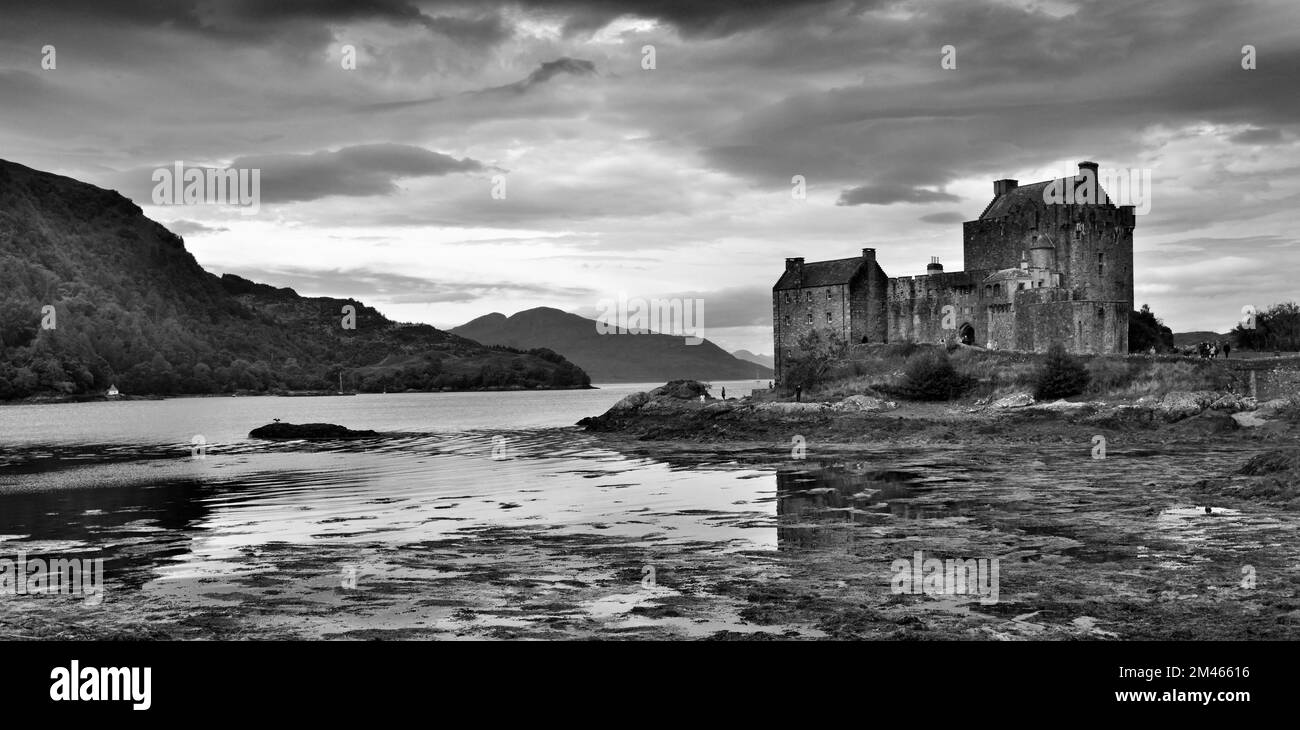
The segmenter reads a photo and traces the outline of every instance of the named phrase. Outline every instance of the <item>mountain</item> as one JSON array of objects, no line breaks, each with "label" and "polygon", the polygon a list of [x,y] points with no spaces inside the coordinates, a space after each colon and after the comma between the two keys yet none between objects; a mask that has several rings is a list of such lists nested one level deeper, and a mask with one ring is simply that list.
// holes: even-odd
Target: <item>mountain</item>
[{"label": "mountain", "polygon": [[761,355],[752,353],[744,349],[731,352],[732,356],[744,361],[758,364],[771,370],[774,366],[774,357],[769,355]]},{"label": "mountain", "polygon": [[1195,345],[1201,342],[1207,342],[1224,341],[1229,339],[1229,334],[1221,334],[1210,331],[1194,331],[1196,332],[1178,333],[1173,334],[1174,342],[1175,347],[1186,347]]},{"label": "mountain", "polygon": [[[50,393],[69,395],[103,392],[114,383],[125,394],[168,394],[337,388],[340,371],[347,389],[444,389],[538,387],[582,387],[590,381],[578,367],[551,351],[526,352],[489,347],[426,325],[398,324],[357,300],[301,296],[288,288],[276,288],[227,274],[219,278],[201,268],[179,237],[145,216],[139,207],[114,191],[0,160],[0,400]],[[355,328],[345,328],[345,305],[355,309]]]},{"label": "mountain", "polygon": [[737,359],[708,340],[696,345],[686,345],[683,337],[658,334],[598,334],[596,321],[548,307],[541,307],[519,312],[510,317],[492,312],[449,331],[485,344],[509,346],[519,348],[546,347],[566,357],[587,372],[594,382],[665,382],[677,379],[720,380],[768,379],[772,377],[772,369]]}]

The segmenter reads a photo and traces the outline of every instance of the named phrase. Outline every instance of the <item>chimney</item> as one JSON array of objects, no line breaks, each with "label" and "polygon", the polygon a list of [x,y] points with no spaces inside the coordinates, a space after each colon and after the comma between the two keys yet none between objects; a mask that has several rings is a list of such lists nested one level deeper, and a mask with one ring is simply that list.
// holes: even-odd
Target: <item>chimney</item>
[{"label": "chimney", "polygon": [[873,248],[862,248],[862,257],[864,261],[870,263],[876,261],[876,250]]},{"label": "chimney", "polygon": [[1014,179],[1002,179],[994,181],[995,196],[1001,196],[1012,191],[1018,187],[1018,181]]},{"label": "chimney", "polygon": [[931,257],[931,261],[927,266],[927,275],[941,273],[943,272],[943,267],[938,257]]},{"label": "chimney", "polygon": [[795,275],[796,281],[796,285],[802,287],[803,279],[803,273],[804,257],[798,257],[796,258],[786,258],[786,271]]}]

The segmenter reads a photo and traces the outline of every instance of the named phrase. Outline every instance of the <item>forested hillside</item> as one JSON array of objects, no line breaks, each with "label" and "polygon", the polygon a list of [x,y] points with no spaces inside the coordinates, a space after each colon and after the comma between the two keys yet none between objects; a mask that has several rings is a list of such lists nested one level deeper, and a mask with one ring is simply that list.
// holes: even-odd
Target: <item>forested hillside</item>
[{"label": "forested hillside", "polygon": [[[186,394],[337,387],[340,372],[348,389],[381,390],[500,387],[580,387],[590,382],[581,369],[547,349],[530,352],[488,347],[427,325],[397,324],[357,300],[306,297],[230,275],[218,277],[202,269],[177,235],[144,216],[140,208],[115,192],[0,160],[0,400],[46,393],[72,394],[102,392],[115,383],[126,394]],[[355,329],[344,328],[344,305],[355,306]]]}]

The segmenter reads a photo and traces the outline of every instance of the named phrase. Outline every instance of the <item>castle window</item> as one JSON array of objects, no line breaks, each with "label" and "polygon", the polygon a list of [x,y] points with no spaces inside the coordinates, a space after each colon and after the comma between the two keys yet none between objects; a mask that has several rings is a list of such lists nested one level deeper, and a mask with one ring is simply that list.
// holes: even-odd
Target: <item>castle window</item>
[{"label": "castle window", "polygon": [[808,324],[812,324],[813,322],[813,316],[810,312],[806,317],[806,323]]},{"label": "castle window", "polygon": [[1025,288],[1025,284],[1020,282],[1017,286],[1017,290],[1024,290]]},{"label": "castle window", "polygon": [[783,319],[783,323],[787,326],[791,324],[791,319],[789,315],[785,315]]},{"label": "castle window", "polygon": [[789,292],[785,292],[784,297],[785,303],[789,304],[791,300],[791,296]]},{"label": "castle window", "polygon": [[1082,327],[1082,323],[1080,320],[1077,324],[1077,338],[1081,343],[1083,336]]},{"label": "castle window", "polygon": [[1103,308],[1098,308],[1097,310],[1097,314],[1098,318],[1103,319],[1104,319],[1105,313],[1105,309]]},{"label": "castle window", "polygon": [[810,303],[812,300],[812,291],[808,289],[805,293],[805,301]]},{"label": "castle window", "polygon": [[832,323],[833,321],[832,313],[830,312],[826,312],[826,320],[828,324]]},{"label": "castle window", "polygon": [[1097,266],[1097,274],[1100,278],[1103,274],[1104,265],[1102,263],[1098,263]]},{"label": "castle window", "polygon": [[829,302],[833,299],[833,290],[828,288],[826,293],[826,297]]}]

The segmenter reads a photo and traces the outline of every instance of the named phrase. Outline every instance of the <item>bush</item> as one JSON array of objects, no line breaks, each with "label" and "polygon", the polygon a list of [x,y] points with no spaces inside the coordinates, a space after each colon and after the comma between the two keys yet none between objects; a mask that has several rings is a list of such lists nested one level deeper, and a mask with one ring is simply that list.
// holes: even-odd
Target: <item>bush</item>
[{"label": "bush", "polygon": [[1054,343],[1049,349],[1042,369],[1037,379],[1035,398],[1040,400],[1064,398],[1081,394],[1088,386],[1090,379],[1089,372],[1081,362],[1068,354],[1061,343]]},{"label": "bush", "polygon": [[945,352],[935,350],[910,358],[901,383],[895,390],[902,397],[917,400],[948,400],[959,397],[974,385],[974,379],[957,372]]}]

